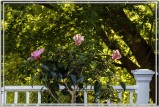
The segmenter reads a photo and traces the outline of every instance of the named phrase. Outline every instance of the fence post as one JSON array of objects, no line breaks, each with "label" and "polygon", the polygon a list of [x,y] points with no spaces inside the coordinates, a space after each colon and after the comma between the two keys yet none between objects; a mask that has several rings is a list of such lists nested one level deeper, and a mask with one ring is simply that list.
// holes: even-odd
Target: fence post
[{"label": "fence post", "polygon": [[137,101],[136,100],[137,104],[148,104],[149,99],[149,95],[150,87],[149,85],[151,80],[152,80],[152,76],[156,73],[151,70],[147,69],[137,69],[135,70],[131,70],[131,71],[133,74],[136,81],[136,85],[138,86],[138,90]]}]

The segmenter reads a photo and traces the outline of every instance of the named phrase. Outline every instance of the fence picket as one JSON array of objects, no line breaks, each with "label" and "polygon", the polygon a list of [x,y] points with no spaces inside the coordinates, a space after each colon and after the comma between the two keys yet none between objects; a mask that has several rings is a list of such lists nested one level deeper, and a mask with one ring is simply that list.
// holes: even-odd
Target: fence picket
[{"label": "fence picket", "polygon": [[38,104],[41,104],[41,93],[42,92],[38,91]]},{"label": "fence picket", "polygon": [[18,91],[14,92],[14,104],[17,104],[18,102]]},{"label": "fence picket", "polygon": [[29,100],[30,94],[28,90],[26,93],[26,104],[29,104]]},{"label": "fence picket", "polygon": [[88,100],[87,96],[87,92],[88,91],[84,90],[84,104],[87,104],[88,103],[87,98]]},{"label": "fence picket", "polygon": [[6,105],[7,99],[6,95],[7,97],[7,92],[5,92],[3,98],[4,96],[4,101]]}]

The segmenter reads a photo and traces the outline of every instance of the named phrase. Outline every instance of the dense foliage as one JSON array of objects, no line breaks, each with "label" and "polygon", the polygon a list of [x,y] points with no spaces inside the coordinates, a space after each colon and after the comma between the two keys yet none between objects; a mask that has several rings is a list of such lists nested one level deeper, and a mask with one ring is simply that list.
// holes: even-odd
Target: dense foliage
[{"label": "dense foliage", "polygon": [[[74,34],[80,33],[85,36],[86,40],[82,46],[82,50],[87,50],[87,56],[84,56],[87,58],[98,53],[102,55],[111,55],[113,49],[119,49],[122,54],[122,58],[118,61],[114,62],[114,67],[111,67],[104,72],[99,71],[95,72],[87,72],[86,76],[89,76],[93,78],[100,78],[96,75],[100,72],[101,74],[106,73],[108,76],[107,72],[112,73],[118,77],[117,81],[112,78],[114,82],[103,77],[100,79],[102,84],[106,84],[108,81],[112,84],[118,84],[118,80],[120,79],[128,84],[135,84],[132,77],[131,70],[139,68],[146,68],[150,69],[155,70],[155,49],[155,4],[5,4],[4,10],[5,16],[4,22],[5,38],[5,84],[8,85],[12,84],[19,85],[26,85],[30,84],[31,77],[36,73],[30,68],[26,69],[26,67],[21,65],[21,63],[25,63],[31,52],[38,49],[44,47],[46,52],[44,56],[48,58],[52,55],[60,55],[64,53],[68,54],[67,61],[72,57],[70,53],[76,53],[73,51],[78,50],[73,46],[69,47],[72,43],[72,38]],[[89,67],[87,71],[94,68],[95,66],[100,67],[106,63],[100,63],[88,62],[93,64]],[[152,97],[154,101],[154,90],[155,84],[153,80],[151,89],[152,91]],[[105,60],[105,56],[98,56],[98,60]],[[60,66],[66,67],[68,65],[64,63]],[[34,84],[42,84],[35,80]]]}]

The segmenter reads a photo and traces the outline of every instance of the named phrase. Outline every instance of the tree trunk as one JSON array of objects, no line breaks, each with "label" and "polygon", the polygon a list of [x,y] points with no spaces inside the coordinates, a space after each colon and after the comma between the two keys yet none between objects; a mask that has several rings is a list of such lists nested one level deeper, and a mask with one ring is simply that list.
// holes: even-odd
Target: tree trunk
[{"label": "tree trunk", "polygon": [[71,97],[71,101],[72,105],[74,103],[76,103],[76,93],[77,92],[73,91]]},{"label": "tree trunk", "polygon": [[[106,9],[105,7],[103,13],[99,13],[99,15],[102,19],[106,21],[106,22],[103,23],[107,23],[119,36],[123,36],[123,38],[122,38],[129,47],[138,62],[140,66],[140,68],[151,69],[151,70],[155,71],[155,56],[152,46],[148,45],[146,41],[142,38],[139,32],[137,31],[136,26],[136,25],[131,22],[124,12],[122,7],[117,7],[119,8],[108,6]],[[121,59],[122,65],[129,71],[130,75],[132,73],[130,71],[134,69],[138,69],[139,67],[132,62],[127,56],[123,56]],[[120,51],[120,48],[114,44],[110,43],[108,38],[104,31],[101,31],[106,29],[99,29],[99,35],[103,40],[109,48],[114,49],[119,49]],[[152,99],[154,103],[155,101],[155,76],[154,76],[150,84],[151,92],[150,96]],[[105,20],[109,18],[110,18],[109,20]],[[111,44],[113,45],[110,45]]]}]

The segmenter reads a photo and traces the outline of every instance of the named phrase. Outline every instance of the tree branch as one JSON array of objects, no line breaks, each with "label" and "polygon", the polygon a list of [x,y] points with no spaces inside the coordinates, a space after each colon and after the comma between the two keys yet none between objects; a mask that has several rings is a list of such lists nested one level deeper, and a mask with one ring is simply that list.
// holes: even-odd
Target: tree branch
[{"label": "tree branch", "polygon": [[[137,31],[136,26],[136,25],[132,23],[128,17],[126,15],[123,10],[123,8],[114,8],[108,7],[110,11],[112,18],[110,20],[109,24],[115,32],[119,35],[124,37],[122,38],[125,42],[130,48],[132,52],[136,58],[141,67],[142,68],[146,68],[154,70],[155,66],[155,55],[151,46],[147,44],[145,40],[141,37],[140,33]],[[114,15],[114,19],[113,17]],[[118,23],[118,27],[117,25]]]},{"label": "tree branch", "polygon": [[[109,39],[104,30],[102,29],[100,24],[97,24],[96,32],[97,34],[98,35],[102,38],[103,42],[112,50],[117,49],[122,50],[120,48],[115,45],[115,43],[112,43]],[[133,74],[131,72],[131,70],[139,68],[136,64],[132,62],[129,58],[123,55],[121,59],[119,60],[122,62],[124,69],[125,67],[132,76]]]},{"label": "tree branch", "polygon": [[55,7],[49,4],[42,3],[38,5],[41,5],[47,8],[52,10],[57,9]]}]

